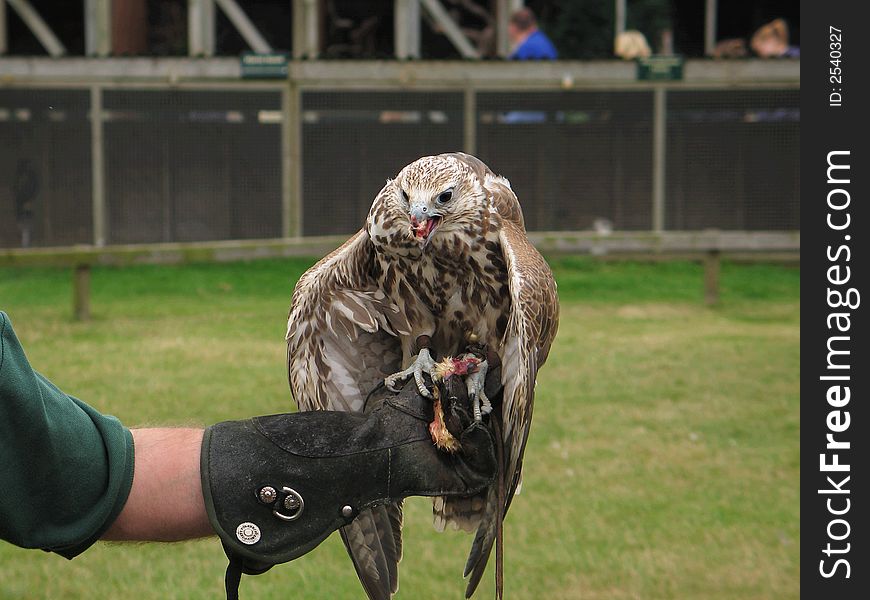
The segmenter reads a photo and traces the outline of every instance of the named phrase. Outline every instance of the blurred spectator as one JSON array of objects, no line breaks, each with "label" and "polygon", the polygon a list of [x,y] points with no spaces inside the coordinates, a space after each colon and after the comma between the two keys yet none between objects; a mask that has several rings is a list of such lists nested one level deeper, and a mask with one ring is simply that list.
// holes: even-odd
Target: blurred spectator
[{"label": "blurred spectator", "polygon": [[788,26],[783,18],[778,18],[760,27],[753,35],[750,42],[750,45],[755,54],[763,58],[775,58],[780,57],[791,58],[795,58],[799,57],[799,47],[789,45],[789,33]]},{"label": "blurred spectator", "polygon": [[651,54],[651,49],[644,35],[640,31],[634,30],[628,30],[617,35],[614,46],[615,46],[614,52],[616,56],[626,60],[631,60],[643,57],[649,57]]},{"label": "blurred spectator", "polygon": [[712,56],[715,58],[743,58],[749,56],[749,52],[747,47],[746,40],[742,38],[731,38],[718,42],[714,49]]},{"label": "blurred spectator", "polygon": [[673,41],[674,37],[673,32],[670,28],[665,28],[660,32],[659,41],[659,45],[657,50],[657,54],[669,56],[674,54],[674,48]]},{"label": "blurred spectator", "polygon": [[[537,26],[537,19],[531,9],[525,7],[516,11],[511,15],[508,26],[508,33],[513,49],[508,58],[516,60],[554,60],[558,58],[557,50],[549,39]],[[510,111],[500,116],[500,122],[514,124],[546,123],[548,114],[544,111]]]},{"label": "blurred spectator", "polygon": [[518,10],[511,15],[508,26],[508,33],[513,49],[508,58],[518,60],[554,60],[558,58],[558,52],[550,40],[537,26],[537,20],[532,10],[526,7]]}]

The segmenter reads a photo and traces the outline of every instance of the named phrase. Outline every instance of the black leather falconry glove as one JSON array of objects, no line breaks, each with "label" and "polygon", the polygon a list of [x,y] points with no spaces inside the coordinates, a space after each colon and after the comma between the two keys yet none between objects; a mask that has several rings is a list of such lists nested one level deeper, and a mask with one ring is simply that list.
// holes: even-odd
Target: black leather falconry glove
[{"label": "black leather falconry glove", "polygon": [[413,379],[397,394],[381,385],[370,394],[364,414],[324,411],[277,415],[216,424],[205,431],[201,457],[202,484],[209,520],[220,537],[230,562],[226,577],[227,598],[237,598],[241,573],[259,574],[279,563],[290,561],[313,549],[337,529],[350,523],[364,509],[410,496],[470,496],[492,484],[497,470],[493,436],[483,424],[474,422],[463,379],[455,375],[439,385],[446,427],[461,445],[455,454],[436,449],[427,427],[433,420],[433,403],[419,395]]}]

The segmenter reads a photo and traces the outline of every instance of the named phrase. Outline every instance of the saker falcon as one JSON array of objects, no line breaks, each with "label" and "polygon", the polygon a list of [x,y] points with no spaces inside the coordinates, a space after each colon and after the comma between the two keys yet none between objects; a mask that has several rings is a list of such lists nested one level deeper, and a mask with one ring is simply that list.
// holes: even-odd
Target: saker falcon
[{"label": "saker falcon", "polygon": [[[471,339],[488,348],[490,360],[480,363],[477,375],[467,378],[469,392],[484,414],[492,409],[483,391],[487,366],[500,362],[502,390],[501,419],[505,461],[500,504],[496,485],[480,498],[434,498],[435,529],[442,530],[448,525],[477,533],[465,568],[467,598],[473,594],[485,569],[497,531],[520,481],[523,455],[530,426],[537,373],[545,361],[557,330],[559,309],[555,281],[547,264],[527,238],[520,204],[507,179],[494,174],[481,160],[461,152],[420,158],[402,169],[395,179],[389,180],[374,200],[364,228],[302,275],[293,294],[287,330],[289,385],[300,410],[361,411],[367,395],[381,380],[392,386],[413,375],[423,394],[430,397],[421,375],[433,370],[435,360],[462,353]],[[398,588],[398,563],[402,555],[402,502],[366,511],[340,532],[363,585],[371,600],[388,600]]]}]

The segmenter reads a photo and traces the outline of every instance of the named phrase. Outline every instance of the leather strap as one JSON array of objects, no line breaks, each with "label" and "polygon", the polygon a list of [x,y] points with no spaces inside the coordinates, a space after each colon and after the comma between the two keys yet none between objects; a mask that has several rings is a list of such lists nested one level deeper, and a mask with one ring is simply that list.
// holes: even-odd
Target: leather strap
[{"label": "leather strap", "polygon": [[242,572],[242,567],[240,563],[230,558],[225,575],[225,587],[227,600],[239,600],[239,589]]}]

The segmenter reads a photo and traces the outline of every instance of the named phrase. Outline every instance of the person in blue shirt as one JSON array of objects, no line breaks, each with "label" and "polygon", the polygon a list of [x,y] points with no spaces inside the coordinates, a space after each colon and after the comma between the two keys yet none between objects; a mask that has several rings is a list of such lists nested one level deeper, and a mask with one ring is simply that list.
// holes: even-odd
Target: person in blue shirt
[{"label": "person in blue shirt", "polygon": [[519,60],[554,60],[558,58],[558,53],[555,47],[548,37],[537,28],[537,19],[531,9],[525,7],[516,11],[511,15],[508,26],[508,33],[513,50],[509,56],[510,59]]}]

